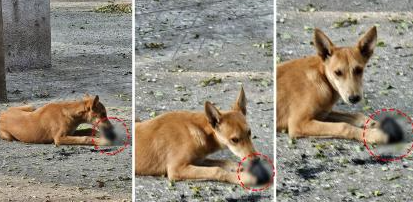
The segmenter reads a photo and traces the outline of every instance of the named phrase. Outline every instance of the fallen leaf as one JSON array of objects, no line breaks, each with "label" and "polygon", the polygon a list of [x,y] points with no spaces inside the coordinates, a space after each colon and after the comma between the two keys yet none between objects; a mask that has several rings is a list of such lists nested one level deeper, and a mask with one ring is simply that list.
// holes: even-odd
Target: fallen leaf
[{"label": "fallen leaf", "polygon": [[218,78],[214,76],[213,77],[202,80],[201,81],[201,85],[202,87],[211,86],[221,83],[222,83],[222,79],[220,78]]},{"label": "fallen leaf", "polygon": [[334,22],[333,24],[333,28],[340,28],[347,27],[358,24],[358,20],[355,18],[353,18],[349,15],[347,18],[340,20]]}]

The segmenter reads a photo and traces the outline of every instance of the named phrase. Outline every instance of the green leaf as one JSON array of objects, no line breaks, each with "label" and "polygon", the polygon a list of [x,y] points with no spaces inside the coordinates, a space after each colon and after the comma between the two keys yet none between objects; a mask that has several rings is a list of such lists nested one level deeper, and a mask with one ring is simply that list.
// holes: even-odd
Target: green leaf
[{"label": "green leaf", "polygon": [[281,36],[281,38],[287,40],[292,38],[292,36],[291,35],[287,33],[283,33]]},{"label": "green leaf", "polygon": [[383,178],[382,179],[382,180],[386,180],[391,181],[401,178],[401,175],[400,174],[396,174],[396,175],[387,176]]},{"label": "green leaf", "polygon": [[157,115],[155,111],[151,111],[153,112],[150,112],[149,116],[152,118],[155,118]]},{"label": "green leaf", "polygon": [[156,92],[155,93],[155,97],[158,98],[162,98],[164,96],[163,92],[158,91]]},{"label": "green leaf", "polygon": [[115,4],[113,1],[112,3],[93,9],[94,12],[99,13],[124,13],[129,14],[127,13],[132,13],[132,4],[130,3],[123,3]]},{"label": "green leaf", "polygon": [[174,85],[174,88],[178,91],[186,91],[186,87],[181,85]]},{"label": "green leaf", "polygon": [[386,47],[386,45],[384,41],[378,41],[376,46],[379,47]]},{"label": "green leaf", "polygon": [[389,91],[387,90],[382,90],[378,92],[380,93],[378,94],[387,96],[389,93]]},{"label": "green leaf", "polygon": [[276,57],[276,62],[277,64],[281,63],[282,60],[281,56],[277,54]]},{"label": "green leaf", "polygon": [[352,16],[348,16],[347,18],[336,21],[333,24],[333,28],[340,28],[347,27],[358,24],[358,20],[355,18],[350,17]]},{"label": "green leaf", "polygon": [[376,197],[384,195],[378,190],[374,191],[373,192],[372,194]]},{"label": "green leaf", "polygon": [[371,106],[365,105],[367,106],[363,106],[363,110],[365,111],[369,111],[373,108]]},{"label": "green leaf", "polygon": [[318,10],[315,6],[316,5],[309,3],[311,4],[308,4],[303,8],[298,9],[298,11],[303,12],[314,12]]},{"label": "green leaf", "polygon": [[152,42],[148,43],[144,43],[145,48],[152,49],[161,49],[165,48],[164,43],[160,42]]},{"label": "green leaf", "polygon": [[201,79],[201,83],[200,81],[202,87],[211,86],[221,83],[222,83],[222,79],[220,78],[218,78],[214,76],[213,77],[202,80]]},{"label": "green leaf", "polygon": [[311,32],[315,29],[312,27],[308,26],[304,26],[304,30],[309,31],[307,32]]}]

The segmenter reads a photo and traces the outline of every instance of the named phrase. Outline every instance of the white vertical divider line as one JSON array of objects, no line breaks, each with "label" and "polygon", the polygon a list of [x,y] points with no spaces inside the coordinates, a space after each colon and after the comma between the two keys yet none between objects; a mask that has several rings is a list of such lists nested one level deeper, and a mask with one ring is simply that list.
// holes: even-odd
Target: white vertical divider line
[{"label": "white vertical divider line", "polygon": [[277,187],[277,180],[276,180],[278,176],[277,167],[277,157],[276,148],[277,144],[276,125],[276,97],[277,93],[276,92],[277,87],[276,89],[277,83],[276,78],[276,44],[277,46],[276,37],[276,30],[277,32],[276,23],[276,10],[277,12],[276,5],[276,0],[273,0],[273,81],[274,79],[273,91],[274,95],[273,96],[273,110],[273,120],[274,144],[273,148],[274,150],[273,155],[274,153],[274,160],[273,158],[275,169],[275,178],[273,182],[274,190],[273,188],[274,197],[274,201],[276,201],[277,197],[276,193]]},{"label": "white vertical divider line", "polygon": [[134,131],[135,125],[135,105],[136,101],[135,97],[135,77],[136,72],[135,69],[135,65],[136,61],[135,54],[135,44],[136,46],[135,39],[135,11],[135,0],[132,0],[132,34],[132,63],[132,67],[131,65],[132,71],[132,99],[131,97],[132,103],[132,118],[131,116],[132,124],[131,132],[132,136],[132,143],[131,141],[132,149],[132,167],[131,172],[132,186],[132,202],[136,201],[135,200],[136,195],[134,170],[135,166],[135,154],[134,156],[135,146],[134,142],[135,136],[135,129]]}]

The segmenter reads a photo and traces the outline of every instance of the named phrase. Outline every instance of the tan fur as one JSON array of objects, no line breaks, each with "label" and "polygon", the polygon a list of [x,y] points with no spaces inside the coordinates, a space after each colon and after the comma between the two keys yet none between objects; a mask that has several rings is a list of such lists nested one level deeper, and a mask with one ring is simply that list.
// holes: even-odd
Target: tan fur
[{"label": "tan fur", "polygon": [[[313,136],[319,138],[337,138],[354,139],[362,141],[362,127],[367,119],[362,113],[353,114],[331,111],[334,105],[340,97],[347,103],[350,103],[351,98],[356,96],[363,97],[362,80],[363,72],[366,65],[373,52],[376,43],[377,33],[375,26],[364,35],[354,47],[336,47],[325,34],[318,29],[315,29],[314,42],[317,51],[317,55],[289,61],[282,63],[277,66],[277,131],[287,130],[291,138],[297,138]],[[388,137],[376,127],[379,125],[375,122],[371,122],[370,126],[375,126],[368,129],[366,135],[367,141],[373,143],[387,143]]]},{"label": "tan fur", "polygon": [[[106,117],[106,109],[99,101],[99,97],[91,97],[87,95],[83,100],[79,101],[65,102],[51,103],[37,109],[31,106],[12,107],[8,109],[0,114],[0,138],[5,140],[14,141],[12,140],[21,141],[27,143],[31,143],[44,144],[53,143],[57,146],[63,144],[79,144],[92,145],[91,130],[82,130],[76,131],[76,128],[83,123],[93,123],[95,118],[102,118]],[[95,144],[102,145],[106,145],[110,143],[104,138],[95,138]],[[102,122],[100,126],[105,125],[109,126],[111,124],[108,120]]]},{"label": "tan fur", "polygon": [[[135,173],[138,175],[167,175],[170,180],[184,180],[188,179],[207,180],[214,180],[234,183],[239,183],[236,172],[237,167],[237,163],[226,160],[218,160],[206,159],[206,156],[219,150],[229,148],[237,157],[242,158],[256,151],[255,150],[251,140],[251,132],[246,120],[246,99],[243,89],[242,89],[232,109],[228,111],[220,111],[209,102],[205,102],[205,112],[198,112],[178,111],[166,113],[155,118],[141,123],[136,122],[135,131],[135,152],[136,160]],[[246,184],[256,184],[256,178],[246,172],[241,174],[242,181]]]}]

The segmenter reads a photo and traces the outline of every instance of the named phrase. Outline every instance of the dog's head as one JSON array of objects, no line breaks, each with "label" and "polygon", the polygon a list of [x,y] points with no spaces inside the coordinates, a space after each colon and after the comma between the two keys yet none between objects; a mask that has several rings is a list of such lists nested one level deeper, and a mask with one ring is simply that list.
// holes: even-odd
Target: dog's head
[{"label": "dog's head", "polygon": [[356,45],[352,47],[336,47],[326,35],[320,29],[315,29],[314,36],[314,44],[317,50],[317,52],[323,61],[325,67],[324,72],[332,86],[346,103],[350,104],[354,104],[360,101],[363,97],[363,83],[362,78],[364,69],[375,48],[377,39],[377,32],[376,27],[372,27],[361,37]]},{"label": "dog's head", "polygon": [[98,120],[102,120],[99,123],[99,130],[103,132],[103,134],[108,140],[112,141],[116,139],[116,135],[114,131],[114,128],[110,121],[107,117],[107,114],[105,106],[99,101],[99,96],[97,96],[97,95],[93,97],[88,95],[85,95],[84,99],[85,103],[86,116],[87,122],[92,123]]},{"label": "dog's head", "polygon": [[250,154],[255,152],[254,146],[253,146],[251,138],[251,130],[247,122],[246,117],[246,104],[247,102],[243,88],[241,90],[235,103],[230,111],[221,111],[217,109],[214,105],[207,101],[205,104],[205,112],[207,116],[209,122],[213,129],[215,134],[218,141],[222,147],[227,147],[234,154],[240,158],[242,158]]}]

